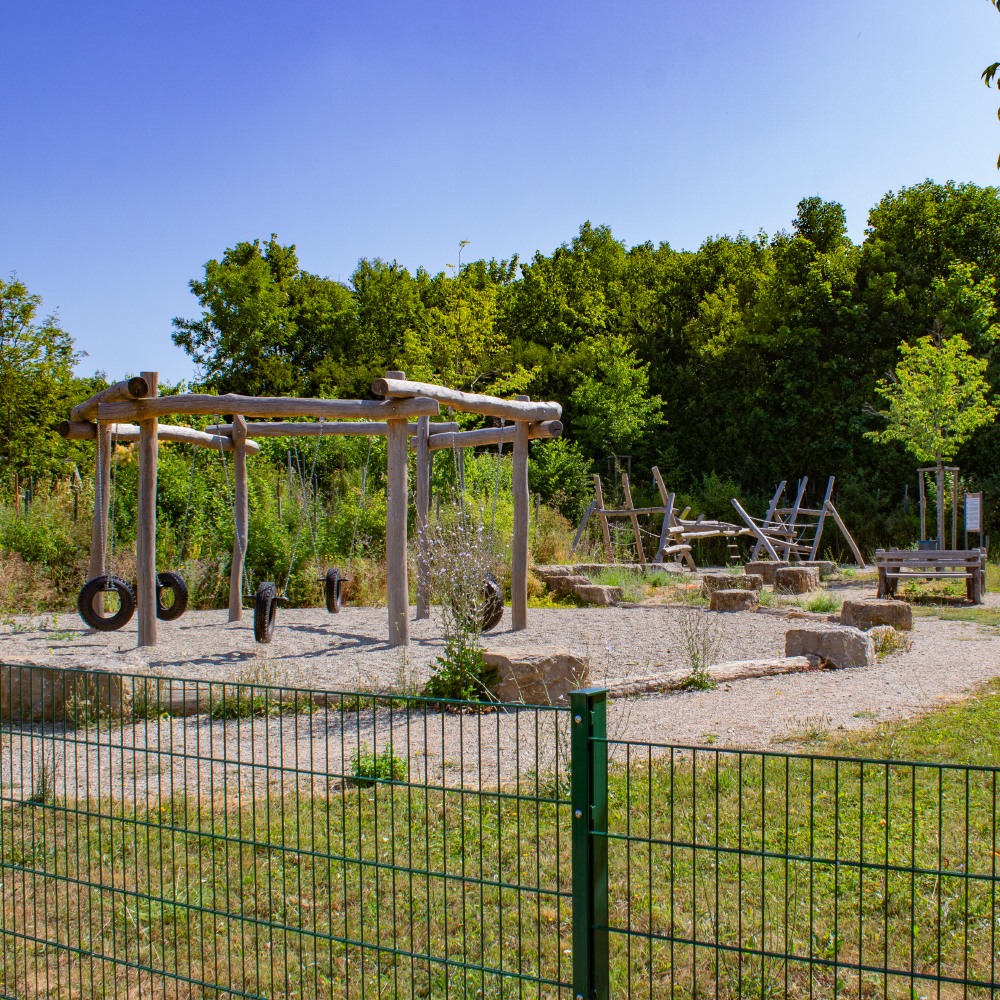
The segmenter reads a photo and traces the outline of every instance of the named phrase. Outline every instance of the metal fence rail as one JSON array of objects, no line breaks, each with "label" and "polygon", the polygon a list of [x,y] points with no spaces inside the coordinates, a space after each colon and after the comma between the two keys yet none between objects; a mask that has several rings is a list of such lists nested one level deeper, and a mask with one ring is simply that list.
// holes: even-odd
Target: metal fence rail
[{"label": "metal fence rail", "polygon": [[591,882],[598,872],[602,888],[588,901],[587,937],[577,937],[597,958],[576,963],[578,993],[604,997],[866,997],[993,996],[998,982],[997,769],[662,745],[607,738],[604,728],[604,693],[596,690],[574,697],[574,721],[590,716],[589,754],[573,757],[574,793],[591,788],[591,802],[574,797],[574,815],[589,812]]},{"label": "metal fence rail", "polygon": [[662,745],[608,737],[604,691],[573,692],[569,709],[430,702],[417,698],[30,668],[2,668],[0,688],[0,995],[15,998],[394,997],[697,998],[994,998],[998,983],[997,769]]},{"label": "metal fence rail", "polygon": [[3,678],[0,702],[4,723],[0,753],[0,869],[2,884],[0,992],[9,997],[356,997],[568,995],[569,808],[559,747],[566,725],[565,708],[495,709],[393,696],[329,693],[244,683],[214,683],[12,667]]}]

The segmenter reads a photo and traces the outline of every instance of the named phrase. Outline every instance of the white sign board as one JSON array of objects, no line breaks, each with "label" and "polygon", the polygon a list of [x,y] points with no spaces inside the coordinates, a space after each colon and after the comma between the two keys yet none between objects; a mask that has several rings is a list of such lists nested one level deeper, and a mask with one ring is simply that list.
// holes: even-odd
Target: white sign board
[{"label": "white sign board", "polygon": [[965,530],[968,532],[977,532],[981,531],[981,517],[982,493],[976,493],[974,494],[966,494],[965,501]]}]

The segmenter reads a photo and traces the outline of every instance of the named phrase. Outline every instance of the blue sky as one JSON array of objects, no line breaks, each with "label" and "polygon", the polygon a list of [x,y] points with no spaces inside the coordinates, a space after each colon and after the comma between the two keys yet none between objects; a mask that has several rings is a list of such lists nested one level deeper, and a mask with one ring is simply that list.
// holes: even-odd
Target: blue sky
[{"label": "blue sky", "polygon": [[15,270],[89,353],[80,370],[105,369],[110,377],[153,368],[170,380],[192,376],[191,361],[170,341],[170,318],[198,314],[186,282],[236,241],[276,234],[296,246],[305,269],[346,281],[360,257],[380,257],[436,271],[455,263],[459,240],[470,240],[465,259],[546,252],[572,237],[584,220],[607,225],[628,244],[665,240],[677,248],[696,248],[708,235],[788,228],[800,197],[816,194],[844,203],[853,239],[862,239],[868,210],[884,193],[926,178],[997,184],[1000,94],[982,87],[980,71],[1000,56],[1000,16],[987,0],[882,0],[614,3],[534,1],[530,3],[262,2],[19,3],[5,0],[0,90],[6,122],[0,168],[0,276]]}]

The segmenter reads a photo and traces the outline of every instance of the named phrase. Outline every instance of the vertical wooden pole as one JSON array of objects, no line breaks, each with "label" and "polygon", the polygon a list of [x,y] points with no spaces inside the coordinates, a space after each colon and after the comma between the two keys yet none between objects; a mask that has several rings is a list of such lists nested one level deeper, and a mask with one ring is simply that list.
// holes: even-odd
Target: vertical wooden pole
[{"label": "vertical wooden pole", "polygon": [[[157,641],[156,592],[156,507],[158,456],[158,420],[155,418],[139,421],[140,434],[139,445],[139,479],[137,525],[137,618],[139,646],[155,646]],[[148,399],[158,396],[158,372],[141,372],[149,387]]]},{"label": "vertical wooden pole", "polygon": [[417,421],[416,450],[417,479],[416,520],[418,536],[417,557],[417,600],[416,619],[426,619],[430,617],[430,587],[427,537],[430,488],[429,416],[420,416]]},{"label": "vertical wooden pole", "polygon": [[918,470],[919,499],[920,517],[920,540],[926,540],[926,504],[924,474],[923,470]]},{"label": "vertical wooden pole", "polygon": [[817,524],[816,531],[811,550],[809,560],[816,561],[824,526],[824,523],[827,512],[827,506],[831,499],[835,477],[831,476],[828,480],[828,485]]},{"label": "vertical wooden pole", "polygon": [[[387,438],[387,495],[386,564],[389,646],[409,645],[408,563],[407,554],[408,478],[408,434],[407,419],[388,419]],[[387,371],[385,378],[405,380],[405,372]]]},{"label": "vertical wooden pole", "polygon": [[243,577],[248,536],[248,486],[245,442],[247,438],[246,420],[242,415],[234,414],[232,424],[234,483],[235,528],[229,591],[229,622],[242,620]]},{"label": "vertical wooden pole", "polygon": [[[640,530],[637,515],[632,514],[631,518],[637,551],[638,558],[641,566],[645,571],[645,561]],[[627,508],[633,508],[628,473],[622,473],[622,482],[625,501]]]},{"label": "vertical wooden pole", "polygon": [[[778,502],[787,482],[781,481],[769,505],[762,527],[766,527],[770,525]],[[754,547],[751,556],[751,560],[756,560],[760,549],[764,543],[759,539]]]},{"label": "vertical wooden pole", "polygon": [[[114,568],[105,565],[107,546],[110,497],[110,476],[112,437],[110,424],[98,424],[100,461],[95,461],[95,502],[90,555],[87,580],[93,579],[103,572],[111,574]],[[103,616],[104,608],[104,593],[99,593],[93,599],[93,608],[97,614]]]},{"label": "vertical wooden pole", "polygon": [[[796,497],[790,518],[788,524],[790,528],[794,529],[802,499],[808,482],[808,477],[803,477],[799,482]],[[783,560],[790,560],[792,551],[790,546],[795,543],[795,537],[794,532],[788,538],[788,544],[785,546]],[[796,552],[796,559],[801,562],[801,556]]]},{"label": "vertical wooden pole", "polygon": [[959,471],[957,468],[953,473],[952,496],[952,520],[951,545],[953,550],[957,550],[958,524],[957,510],[958,506],[958,489]]},{"label": "vertical wooden pole", "polygon": [[[658,468],[653,466],[652,471],[661,498],[661,502],[663,506],[672,508],[665,518],[665,522],[669,520],[670,527],[673,527],[677,516],[673,513],[674,503],[674,495],[668,493]],[[696,571],[696,565],[690,551],[684,551],[683,557],[692,572]],[[676,541],[681,542],[679,534]],[[662,536],[661,538],[661,549],[662,547]]]},{"label": "vertical wooden pole", "polygon": [[[530,506],[528,480],[528,422],[519,420],[515,422],[513,453],[512,494],[513,504],[513,539],[511,571],[512,630],[521,630],[527,628],[527,577],[529,558],[529,534]],[[520,395],[515,398],[520,401],[529,401],[529,396]]]},{"label": "vertical wooden pole", "polygon": [[[611,542],[607,516],[602,513],[598,514],[602,528],[603,540],[605,555],[606,560],[610,563],[614,562],[614,556]],[[601,482],[599,474],[594,474],[594,487],[599,510],[604,510],[604,505]]]}]

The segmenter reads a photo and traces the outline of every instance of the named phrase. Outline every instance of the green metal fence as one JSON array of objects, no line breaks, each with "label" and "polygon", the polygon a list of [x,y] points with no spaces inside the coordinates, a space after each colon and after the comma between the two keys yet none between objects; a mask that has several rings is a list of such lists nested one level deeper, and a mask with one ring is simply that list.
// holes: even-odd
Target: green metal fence
[{"label": "green metal fence", "polygon": [[664,745],[610,737],[603,690],[573,693],[568,708],[429,703],[419,698],[32,668],[5,668],[0,685],[0,994],[6,997],[268,997],[543,997],[602,1000],[606,997],[908,997],[992,997],[997,988],[997,770]]}]

